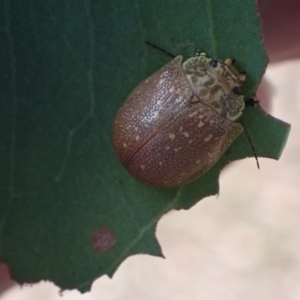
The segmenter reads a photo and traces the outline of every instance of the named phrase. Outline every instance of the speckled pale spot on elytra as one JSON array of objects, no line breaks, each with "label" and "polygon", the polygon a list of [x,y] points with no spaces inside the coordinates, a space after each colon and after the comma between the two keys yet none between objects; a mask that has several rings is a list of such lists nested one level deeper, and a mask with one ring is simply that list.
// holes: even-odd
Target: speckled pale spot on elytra
[{"label": "speckled pale spot on elytra", "polygon": [[204,139],[205,143],[206,142],[210,141],[213,136],[214,135],[210,134],[205,138]]},{"label": "speckled pale spot on elytra", "polygon": [[126,148],[127,148],[127,144],[125,143],[123,143],[123,147]]},{"label": "speckled pale spot on elytra", "polygon": [[160,79],[160,80],[156,86],[156,87],[160,88],[160,87],[165,81],[165,79]]},{"label": "speckled pale spot on elytra", "polygon": [[180,132],[182,132],[183,128],[183,126],[180,126],[179,131]]},{"label": "speckled pale spot on elytra", "polygon": [[174,151],[176,153],[180,150],[177,148],[175,148]]},{"label": "speckled pale spot on elytra", "polygon": [[196,164],[199,164],[201,161],[199,158],[196,162]]},{"label": "speckled pale spot on elytra", "polygon": [[184,95],[188,95],[190,92],[191,91],[187,88],[184,88],[183,91],[182,95],[183,94]]},{"label": "speckled pale spot on elytra", "polygon": [[140,165],[140,167],[143,171],[145,169],[145,165]]},{"label": "speckled pale spot on elytra", "polygon": [[200,128],[204,126],[205,124],[201,119],[198,124],[199,129]]},{"label": "speckled pale spot on elytra", "polygon": [[175,103],[181,103],[183,101],[183,97],[181,94],[175,101]]},{"label": "speckled pale spot on elytra", "polygon": [[140,137],[138,134],[135,139],[137,141],[139,141]]},{"label": "speckled pale spot on elytra", "polygon": [[163,163],[160,161],[159,164],[161,167]]},{"label": "speckled pale spot on elytra", "polygon": [[170,93],[174,93],[175,89],[175,87],[173,85],[169,90]]},{"label": "speckled pale spot on elytra", "polygon": [[135,131],[138,131],[138,127],[135,127]]},{"label": "speckled pale spot on elytra", "polygon": [[158,106],[161,106],[162,102],[163,101],[158,100],[157,103]]},{"label": "speckled pale spot on elytra", "polygon": [[177,88],[175,92],[176,94],[180,94],[181,95],[182,94],[182,90],[179,88]]},{"label": "speckled pale spot on elytra", "polygon": [[188,142],[188,144],[191,144],[193,141],[191,138]]},{"label": "speckled pale spot on elytra", "polygon": [[156,120],[159,118],[159,112],[155,112],[153,116],[153,119]]},{"label": "speckled pale spot on elytra", "polygon": [[169,144],[168,146],[165,147],[165,150],[169,150],[170,148]]},{"label": "speckled pale spot on elytra", "polygon": [[182,133],[184,137],[188,138],[190,136],[188,132],[184,132]]},{"label": "speckled pale spot on elytra", "polygon": [[198,114],[198,111],[195,111],[191,113],[187,116],[190,118],[192,118]]},{"label": "speckled pale spot on elytra", "polygon": [[174,133],[171,133],[168,135],[171,140],[174,140],[176,136]]}]

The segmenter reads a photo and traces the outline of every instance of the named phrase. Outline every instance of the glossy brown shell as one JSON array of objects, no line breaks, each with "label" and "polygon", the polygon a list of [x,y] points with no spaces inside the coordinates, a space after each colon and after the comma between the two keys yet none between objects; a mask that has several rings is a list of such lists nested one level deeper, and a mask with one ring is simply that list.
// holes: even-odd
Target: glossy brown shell
[{"label": "glossy brown shell", "polygon": [[243,96],[235,95],[232,91],[234,87],[240,86],[243,80],[231,63],[218,61],[217,66],[211,66],[211,59],[202,54],[202,56],[189,59],[183,64],[183,59],[180,55],[137,86],[128,97],[116,115],[113,127],[113,142],[116,153],[121,162],[130,174],[143,183],[158,187],[168,187],[180,185],[190,181],[204,174],[215,164],[236,138],[244,130],[240,124],[232,121],[240,116],[244,108],[244,101]]}]

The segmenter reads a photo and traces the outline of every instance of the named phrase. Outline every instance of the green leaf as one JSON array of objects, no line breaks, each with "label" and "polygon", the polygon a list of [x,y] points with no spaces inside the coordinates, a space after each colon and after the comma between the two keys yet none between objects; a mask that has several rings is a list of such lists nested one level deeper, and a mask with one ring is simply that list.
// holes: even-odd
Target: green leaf
[{"label": "green leaf", "polygon": [[[156,189],[137,182],[122,167],[114,153],[111,140],[111,129],[114,116],[128,94],[138,83],[171,60],[167,55],[145,44],[146,40],[176,55],[192,56],[199,47],[215,59],[235,57],[238,68],[247,70],[247,80],[244,91],[247,96],[253,95],[268,62],[263,49],[259,20],[254,1],[220,1],[216,0],[114,1],[91,0],[39,1],[4,0],[0,5],[1,80],[0,95],[1,102],[0,123],[1,142],[0,147],[1,196],[0,205],[0,257],[9,265],[14,278],[21,282],[31,283],[44,279],[53,281],[62,288],[76,288],[82,291],[88,290],[94,279],[104,274],[112,275],[123,260],[136,253],[147,253],[153,255],[163,255],[155,236],[156,223],[162,215],[171,209],[189,208],[200,199],[218,192],[218,176],[221,169],[230,161],[254,155],[245,134],[241,135],[214,168],[198,180],[178,188],[166,189]],[[259,108],[248,108],[242,119],[258,155],[278,159],[288,136],[289,126],[267,115]]]}]

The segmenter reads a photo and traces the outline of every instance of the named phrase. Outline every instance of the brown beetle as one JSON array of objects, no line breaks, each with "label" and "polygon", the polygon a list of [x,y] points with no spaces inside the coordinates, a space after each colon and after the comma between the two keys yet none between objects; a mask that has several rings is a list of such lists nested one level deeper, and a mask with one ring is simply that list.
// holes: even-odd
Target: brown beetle
[{"label": "brown beetle", "polygon": [[143,183],[158,187],[168,187],[177,186],[193,180],[207,172],[219,159],[237,137],[243,130],[243,126],[235,121],[241,116],[245,106],[244,96],[240,94],[242,83],[245,79],[245,73],[239,73],[232,64],[232,59],[217,61],[207,57],[204,52],[183,62],[183,56],[178,56],[151,76],[142,82],[133,90],[119,110],[115,118],[113,128],[113,144],[118,157],[129,173]]}]

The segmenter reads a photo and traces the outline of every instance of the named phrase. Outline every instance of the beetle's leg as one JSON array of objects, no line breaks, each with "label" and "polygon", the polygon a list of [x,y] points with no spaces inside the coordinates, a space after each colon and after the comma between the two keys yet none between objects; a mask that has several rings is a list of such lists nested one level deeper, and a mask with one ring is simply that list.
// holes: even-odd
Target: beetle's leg
[{"label": "beetle's leg", "polygon": [[258,101],[256,97],[253,97],[245,100],[245,104],[246,106],[255,107],[259,104],[259,99]]}]

